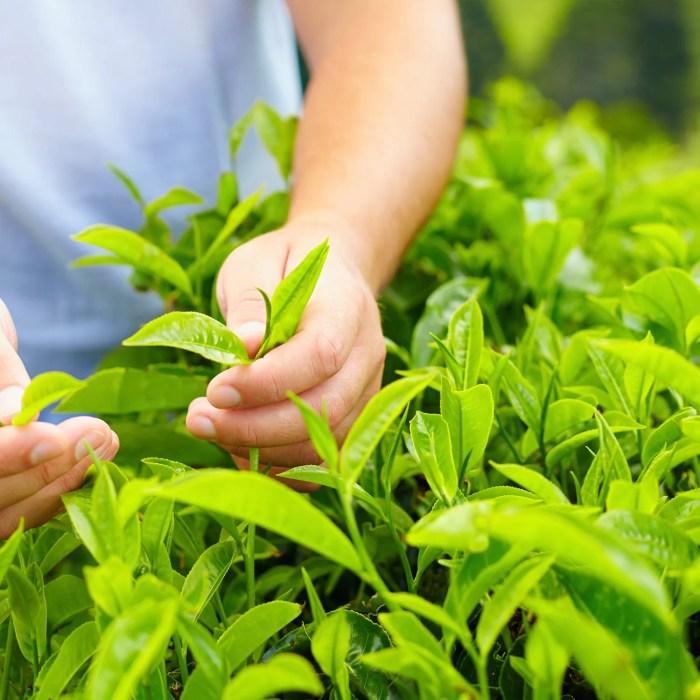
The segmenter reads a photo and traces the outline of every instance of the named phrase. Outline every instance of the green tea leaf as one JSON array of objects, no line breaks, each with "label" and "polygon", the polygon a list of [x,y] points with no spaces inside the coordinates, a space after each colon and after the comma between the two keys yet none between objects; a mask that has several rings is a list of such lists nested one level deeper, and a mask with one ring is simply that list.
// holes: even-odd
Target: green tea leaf
[{"label": "green tea leaf", "polygon": [[312,614],[313,621],[317,624],[320,624],[327,616],[320,598],[311,578],[305,568],[301,566],[301,572],[309,603]]},{"label": "green tea leaf", "polygon": [[301,606],[295,603],[280,600],[258,605],[243,613],[223,634],[218,640],[218,644],[225,659],[230,672],[235,671],[253,652],[300,615],[302,610]]},{"label": "green tea leaf", "polygon": [[60,697],[73,678],[88,660],[95,654],[100,638],[97,622],[90,621],[74,629],[63,642],[54,659],[46,664],[37,678],[35,700],[49,700]]},{"label": "green tea leaf", "polygon": [[349,650],[351,638],[351,631],[343,613],[336,612],[325,619],[317,627],[312,639],[311,647],[314,657],[325,674],[332,679],[335,690],[342,700],[350,700],[351,696],[350,690],[348,669],[345,661]]},{"label": "green tea leaf", "polygon": [[583,222],[576,220],[569,220],[556,224],[546,221],[541,221],[526,229],[522,251],[525,277],[529,285],[535,292],[538,298],[543,298],[554,284],[562,269],[565,260],[567,256],[577,243],[583,232]]},{"label": "green tea leaf", "polygon": [[615,408],[630,416],[634,415],[633,408],[625,387],[625,367],[623,362],[617,357],[609,355],[601,351],[598,341],[592,340],[588,346],[588,352],[598,375],[604,387],[612,400],[612,405],[607,408]]},{"label": "green tea leaf", "polygon": [[487,502],[470,502],[449,508],[433,517],[424,518],[416,524],[407,537],[408,542],[415,546],[438,546],[445,550],[484,551],[491,536],[506,542],[526,546],[532,550],[553,553],[563,561],[585,566],[589,574],[625,592],[670,627],[674,624],[670,618],[667,593],[651,569],[608,532],[558,507],[542,506],[495,508]]},{"label": "green tea leaf", "polygon": [[455,312],[449,324],[448,343],[461,371],[460,389],[468,389],[477,384],[481,362],[482,349],[484,341],[483,317],[476,297],[472,297]]},{"label": "green tea leaf", "polygon": [[526,559],[516,566],[509,574],[483,609],[477,626],[476,639],[482,657],[486,656],[490,651],[495,643],[499,633],[512,617],[518,607],[522,605],[525,597],[538,583],[551,567],[554,561],[554,557],[550,555]]},{"label": "green tea leaf", "polygon": [[545,424],[544,438],[546,442],[551,441],[558,436],[593,418],[596,408],[589,403],[576,399],[560,399],[551,403],[548,408]]},{"label": "green tea leaf", "polygon": [[179,206],[204,204],[204,200],[197,194],[183,187],[174,187],[165,194],[152,201],[144,206],[144,212],[147,217],[154,217],[162,211],[166,209]]},{"label": "green tea leaf", "polygon": [[561,598],[556,601],[532,600],[529,605],[538,617],[543,619],[559,641],[576,659],[583,671],[596,687],[614,697],[625,698],[642,698],[650,700],[653,696],[642,679],[630,653],[615,637],[592,618],[577,611],[568,598]]},{"label": "green tea leaf", "polygon": [[208,603],[218,590],[231,565],[235,551],[235,545],[230,539],[213,545],[204,551],[192,567],[186,578],[181,591],[181,597],[192,608],[193,619],[197,620]]},{"label": "green tea leaf", "polygon": [[271,298],[271,315],[269,319],[269,332],[266,336],[256,357],[261,357],[274,348],[284,343],[292,337],[296,331],[306,306],[314,290],[329,251],[328,241],[326,240],[310,252],[299,265],[292,270],[278,285]]},{"label": "green tea leaf", "polygon": [[2,584],[9,568],[14,561],[21,543],[23,531],[23,522],[19,527],[4,543],[0,548],[0,585]]},{"label": "green tea leaf", "polygon": [[175,288],[188,296],[192,295],[192,288],[187,274],[177,261],[170,257],[160,248],[131,231],[112,226],[100,224],[90,227],[72,237],[73,239],[103,248],[113,253],[121,260],[126,262],[137,270],[152,275],[169,283]]},{"label": "green tea leaf", "polygon": [[685,345],[685,330],[690,320],[700,312],[700,290],[690,275],[683,270],[672,268],[663,268],[649,273],[625,289],[625,301],[627,306],[637,313],[669,330],[675,340],[676,349],[683,352]]},{"label": "green tea leaf", "polygon": [[318,696],[323,694],[324,689],[310,662],[300,655],[281,653],[275,655],[265,663],[246,667],[227,685],[222,700],[262,700],[266,698],[275,697],[287,692]]},{"label": "green tea leaf", "polygon": [[31,564],[26,573],[15,566],[10,566],[5,574],[8,585],[9,600],[17,641],[22,654],[27,661],[34,663],[43,659],[46,652],[47,636],[47,609],[42,576],[36,564]]},{"label": "green tea leaf", "polygon": [[325,463],[332,474],[337,474],[338,464],[338,445],[327,421],[316,413],[312,408],[301,399],[290,392],[286,395],[297,407],[301,414],[310,438],[317,453]]},{"label": "green tea leaf", "polygon": [[311,549],[357,573],[362,571],[360,560],[350,541],[332,521],[302,496],[262,474],[211,469],[189,473],[154,489],[154,495],[199,507],[206,511],[220,513],[249,521],[280,534]]},{"label": "green tea leaf", "polygon": [[494,415],[494,404],[492,392],[488,385],[481,384],[465,390],[454,391],[444,381],[441,391],[441,413],[448,425],[452,443],[454,461],[457,468],[463,474],[478,466],[482,460],[491,432]]},{"label": "green tea leaf", "polygon": [[144,199],[133,181],[129,176],[115,165],[108,162],[107,166],[111,171],[123,184],[138,204],[142,207],[145,205]]},{"label": "green tea leaf", "polygon": [[120,559],[116,557],[111,557],[96,567],[85,567],[84,572],[85,580],[89,592],[97,607],[110,617],[115,618],[127,608],[134,585],[134,581],[128,566]]},{"label": "green tea leaf", "polygon": [[631,474],[630,469],[621,447],[608,423],[597,413],[596,420],[598,424],[599,444],[599,449],[585,477],[581,490],[581,504],[586,505],[603,505],[607,497],[609,485],[613,480],[618,479],[631,482]]},{"label": "green tea leaf", "polygon": [[224,246],[247,218],[251,215],[262,193],[261,188],[235,206],[228,214],[226,220],[214,239],[200,257],[196,258],[187,271],[189,277],[193,280],[200,276],[215,275],[218,271],[218,267],[213,263],[218,263],[218,257]]},{"label": "green tea leaf", "polygon": [[354,424],[345,440],[340,460],[340,476],[347,485],[356,482],[363,468],[381,439],[391,425],[402,413],[406,405],[429,385],[435,377],[434,372],[426,372],[419,375],[400,379],[385,387],[370,400]]},{"label": "green tea leaf", "polygon": [[223,324],[208,316],[195,312],[171,312],[149,322],[136,333],[122,342],[127,346],[159,346],[174,347],[193,352],[212,361],[232,366],[251,363],[246,350],[241,340]]},{"label": "green tea leaf", "polygon": [[222,467],[231,465],[231,455],[215,444],[203,441],[189,434],[185,429],[176,427],[172,424],[145,425],[126,420],[114,420],[109,424],[120,437],[119,461],[121,465],[138,466],[144,458],[151,458],[154,454],[159,456],[159,464],[184,462],[199,467]]},{"label": "green tea leaf", "polygon": [[[291,468],[278,474],[277,478],[296,480],[328,487],[340,491],[344,490],[343,483],[338,476],[330,473],[325,467],[318,465],[303,465],[298,467]],[[357,483],[352,486],[352,496],[370,512],[384,519],[384,511],[379,502]],[[398,512],[402,512],[404,521],[408,516],[396,505],[394,511],[395,518]],[[396,524],[398,528],[401,522],[397,519]]]},{"label": "green tea leaf", "polygon": [[693,540],[676,527],[663,518],[647,513],[614,510],[600,516],[597,521],[599,526],[610,531],[628,543],[637,552],[651,561],[662,570],[681,570],[687,567],[697,558],[698,549]]},{"label": "green tea leaf", "polygon": [[54,630],[70,621],[74,617],[95,606],[89,594],[84,580],[73,575],[65,574],[47,582],[44,589],[47,607],[47,616],[50,629]]},{"label": "green tea leaf", "polygon": [[293,152],[298,120],[296,116],[291,116],[286,119],[282,118],[277,112],[264,102],[258,101],[252,111],[252,119],[259,136],[266,149],[274,158],[284,180],[289,180],[292,170]]},{"label": "green tea leaf", "polygon": [[525,378],[511,361],[506,360],[503,367],[501,378],[507,396],[516,413],[527,426],[537,434],[539,434],[542,414],[542,408],[540,400],[532,384]]},{"label": "green tea leaf", "polygon": [[491,465],[510,480],[537,495],[546,503],[556,503],[569,505],[569,500],[559,487],[534,469],[519,465],[509,464],[499,464],[491,461]]},{"label": "green tea leaf", "polygon": [[673,350],[656,345],[650,345],[639,342],[623,340],[607,340],[596,340],[596,345],[624,360],[625,364],[636,366],[648,372],[664,385],[671,387],[687,398],[692,405],[700,405],[700,400],[696,399],[700,394],[700,369],[692,363]]},{"label": "green tea leaf", "polygon": [[186,408],[196,398],[205,395],[208,379],[204,375],[173,373],[155,369],[143,370],[132,368],[113,368],[98,372],[90,377],[72,393],[63,400],[56,410],[57,412],[119,414],[143,411]]},{"label": "green tea leaf", "polygon": [[87,689],[87,697],[91,700],[101,700],[108,697],[114,700],[130,700],[137,684],[147,676],[153,667],[163,656],[176,625],[178,606],[178,602],[173,600],[159,602],[149,599],[131,607],[114,620],[103,634],[98,651],[92,664]]},{"label": "green tea leaf", "polygon": [[26,388],[22,397],[22,410],[12,419],[12,424],[16,426],[27,424],[39,413],[50,405],[62,399],[83,386],[83,382],[63,372],[46,372],[35,377]]},{"label": "green tea leaf", "polygon": [[641,237],[653,243],[656,249],[669,260],[670,264],[678,266],[684,266],[687,260],[688,246],[684,240],[682,234],[674,227],[668,224],[662,223],[646,223],[634,225],[630,229],[631,233]]},{"label": "green tea leaf", "polygon": [[220,697],[229,674],[227,672],[221,649],[209,631],[199,623],[195,622],[187,614],[180,612],[177,623],[177,631],[180,636],[194,658],[197,665],[195,672],[204,676],[211,685],[214,697]]},{"label": "green tea leaf", "polygon": [[420,466],[424,473],[432,491],[440,497],[446,505],[450,505],[458,489],[457,473],[453,458],[449,430],[446,422],[440,415],[428,414],[418,411],[410,423],[410,431],[413,444],[419,459]]},{"label": "green tea leaf", "polygon": [[229,151],[232,161],[236,158],[240,147],[245,137],[253,122],[254,112],[257,107],[254,106],[241,117],[238,120],[231,128],[229,134]]}]

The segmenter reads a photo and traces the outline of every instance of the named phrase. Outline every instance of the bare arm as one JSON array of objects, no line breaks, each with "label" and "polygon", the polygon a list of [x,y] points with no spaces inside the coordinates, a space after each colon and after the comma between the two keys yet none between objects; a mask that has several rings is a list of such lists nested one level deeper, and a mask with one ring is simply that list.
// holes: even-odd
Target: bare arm
[{"label": "bare arm", "polygon": [[206,397],[193,402],[187,424],[194,435],[215,441],[242,459],[250,446],[259,446],[261,462],[285,467],[317,460],[297,410],[285,396],[291,390],[318,409],[326,401],[330,426],[341,443],[360,411],[380,386],[385,347],[375,296],[391,278],[408,244],[434,204],[448,177],[462,124],[466,86],[465,68],[455,2],[444,0],[288,0],[293,19],[312,72],[298,134],[290,216],[286,226],[235,249],[224,265],[218,280],[218,297],[229,326],[243,337],[251,354],[258,348],[264,328],[265,310],[257,287],[271,294],[281,279],[320,241],[330,237],[331,253],[295,338],[251,365],[228,369],[211,382]]},{"label": "bare arm", "polygon": [[352,232],[350,240],[344,240],[354,251],[372,288],[376,291],[389,281],[408,243],[434,205],[449,175],[463,121],[466,96],[466,71],[456,4],[451,0],[349,0],[330,2],[323,0],[287,0],[311,74],[297,140],[290,222],[327,219]]}]

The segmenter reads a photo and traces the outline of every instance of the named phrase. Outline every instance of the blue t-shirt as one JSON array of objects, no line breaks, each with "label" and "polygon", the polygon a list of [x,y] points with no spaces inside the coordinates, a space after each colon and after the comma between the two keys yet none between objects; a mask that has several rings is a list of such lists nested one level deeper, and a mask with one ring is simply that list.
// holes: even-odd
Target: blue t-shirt
[{"label": "blue t-shirt", "polygon": [[[162,310],[159,297],[135,293],[126,280],[130,271],[115,266],[69,270],[71,260],[101,251],[71,240],[69,236],[96,222],[136,229],[143,221],[139,208],[105,164],[113,163],[133,178],[148,201],[175,186],[188,187],[213,202],[219,173],[229,170],[228,129],[259,98],[283,113],[298,112],[302,100],[293,32],[283,1],[279,0],[5,0],[0,3],[0,293],[13,315],[20,342],[20,354],[31,375],[51,369],[87,376],[106,352]],[[243,194],[264,185],[269,192],[280,185],[274,164],[253,135],[246,140],[237,161],[237,173]],[[187,211],[173,210],[181,221]]]}]

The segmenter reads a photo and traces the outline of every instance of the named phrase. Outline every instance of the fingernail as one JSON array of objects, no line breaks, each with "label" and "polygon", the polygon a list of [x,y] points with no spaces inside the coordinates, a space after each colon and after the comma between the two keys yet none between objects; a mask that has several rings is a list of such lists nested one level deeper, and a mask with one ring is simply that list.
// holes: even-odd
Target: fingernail
[{"label": "fingernail", "polygon": [[60,456],[65,451],[66,447],[65,442],[55,439],[40,442],[30,451],[30,460],[33,466],[37,466]]},{"label": "fingernail", "polygon": [[89,454],[88,448],[85,444],[86,441],[93,450],[97,450],[100,446],[104,444],[106,440],[104,433],[100,431],[92,430],[80,440],[75,449],[75,457],[78,462]]},{"label": "fingernail", "polygon": [[13,385],[0,390],[0,420],[4,423],[9,423],[14,415],[21,411],[22,397],[25,390],[23,386]]},{"label": "fingernail", "polygon": [[197,437],[207,440],[212,440],[216,438],[216,431],[213,423],[208,417],[197,415],[190,418],[187,423],[189,431]]},{"label": "fingernail", "polygon": [[233,329],[233,331],[237,336],[243,340],[250,338],[259,339],[264,335],[265,329],[265,324],[258,321],[248,321]]},{"label": "fingernail", "polygon": [[241,404],[241,397],[238,391],[232,387],[225,385],[220,385],[211,389],[208,393],[208,397],[211,403],[218,408],[232,408]]}]

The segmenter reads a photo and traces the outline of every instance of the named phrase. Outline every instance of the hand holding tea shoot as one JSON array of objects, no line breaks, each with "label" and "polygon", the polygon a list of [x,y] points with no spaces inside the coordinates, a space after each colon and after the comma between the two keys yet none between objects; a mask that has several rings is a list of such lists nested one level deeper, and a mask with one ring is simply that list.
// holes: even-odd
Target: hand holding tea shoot
[{"label": "hand holding tea shoot", "polygon": [[0,430],[0,539],[8,537],[24,517],[26,527],[34,527],[48,520],[61,510],[61,495],[79,487],[92,460],[83,441],[88,442],[100,458],[112,459],[118,448],[118,440],[104,421],[88,417],[71,418],[57,425],[32,420],[44,405],[41,401],[35,403],[39,393],[48,394],[54,393],[68,375],[57,377],[58,373],[51,373],[26,392],[29,377],[17,353],[17,338],[9,312],[0,300]]}]

